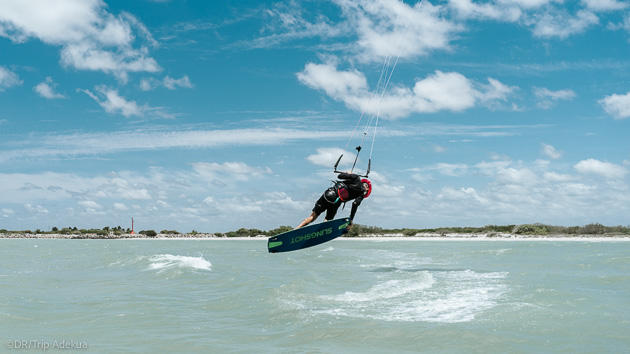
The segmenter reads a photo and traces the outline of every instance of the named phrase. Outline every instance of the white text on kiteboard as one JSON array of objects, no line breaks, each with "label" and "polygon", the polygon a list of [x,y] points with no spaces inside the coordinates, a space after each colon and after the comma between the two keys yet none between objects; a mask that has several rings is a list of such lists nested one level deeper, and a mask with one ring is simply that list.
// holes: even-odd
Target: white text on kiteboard
[{"label": "white text on kiteboard", "polygon": [[330,228],[318,231],[308,234],[292,238],[291,243],[292,244],[294,243],[306,241],[315,238],[331,234],[333,232],[333,228]]}]

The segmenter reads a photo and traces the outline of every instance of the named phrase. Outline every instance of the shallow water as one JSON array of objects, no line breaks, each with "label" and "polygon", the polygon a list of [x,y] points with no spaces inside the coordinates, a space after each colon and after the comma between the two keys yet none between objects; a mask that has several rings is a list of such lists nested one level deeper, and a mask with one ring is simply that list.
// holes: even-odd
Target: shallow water
[{"label": "shallow water", "polygon": [[267,253],[265,240],[27,240],[0,240],[0,336],[3,350],[37,351],[58,349],[61,342],[87,346],[90,352],[368,352],[422,352],[439,353],[466,352],[630,352],[630,242],[478,241],[427,241],[337,240],[301,251],[278,254]]}]

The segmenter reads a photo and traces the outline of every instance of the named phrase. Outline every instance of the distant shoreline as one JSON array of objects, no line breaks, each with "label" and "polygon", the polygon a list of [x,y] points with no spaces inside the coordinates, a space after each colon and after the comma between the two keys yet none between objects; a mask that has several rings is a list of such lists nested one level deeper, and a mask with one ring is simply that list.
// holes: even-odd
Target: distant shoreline
[{"label": "distant shoreline", "polygon": [[[552,235],[525,235],[486,233],[454,233],[450,234],[438,233],[419,233],[411,236],[406,236],[402,234],[375,234],[361,235],[357,237],[340,237],[340,239],[349,240],[401,241],[460,241],[464,240],[471,241],[593,241],[630,241],[630,235],[600,235],[596,234],[588,235],[568,235],[564,234]],[[152,237],[139,234],[104,235],[92,234],[41,234],[8,233],[0,235],[0,239],[59,239],[124,240],[164,240],[168,239],[179,240],[185,239],[190,240],[268,240],[268,236],[261,235],[249,237],[229,237],[203,233],[193,234],[160,234]]]}]

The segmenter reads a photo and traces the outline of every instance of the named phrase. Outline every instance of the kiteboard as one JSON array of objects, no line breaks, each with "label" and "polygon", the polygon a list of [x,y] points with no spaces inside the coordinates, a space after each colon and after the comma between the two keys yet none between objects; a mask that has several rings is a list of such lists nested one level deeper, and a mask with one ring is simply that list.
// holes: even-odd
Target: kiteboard
[{"label": "kiteboard", "polygon": [[348,232],[347,227],[350,222],[350,218],[341,218],[317,224],[313,224],[289,231],[269,238],[268,241],[268,251],[272,253],[293,251],[318,245],[336,238]]}]

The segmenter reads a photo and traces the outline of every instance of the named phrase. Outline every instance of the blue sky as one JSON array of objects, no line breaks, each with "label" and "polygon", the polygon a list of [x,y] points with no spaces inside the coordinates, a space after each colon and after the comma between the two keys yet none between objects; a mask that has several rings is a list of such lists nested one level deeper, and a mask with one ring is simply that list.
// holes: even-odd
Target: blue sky
[{"label": "blue sky", "polygon": [[[370,128],[356,170],[364,172],[373,142],[371,178],[375,189],[358,211],[356,223],[386,227],[482,226],[489,224],[547,223],[557,225],[582,225],[594,222],[627,226],[630,213],[630,149],[627,137],[630,112],[630,2],[615,0],[559,0],[431,1],[359,0],[305,1],[189,1],[7,0],[0,2],[0,227],[13,230],[75,226],[79,227],[128,226],[133,216],[137,229],[222,232],[243,227],[265,229],[300,223],[335,175],[331,167],[348,145],[341,167],[347,170],[366,121],[378,117],[377,129]],[[383,68],[395,69],[384,93],[379,82]],[[350,138],[363,112],[359,133]]]}]

